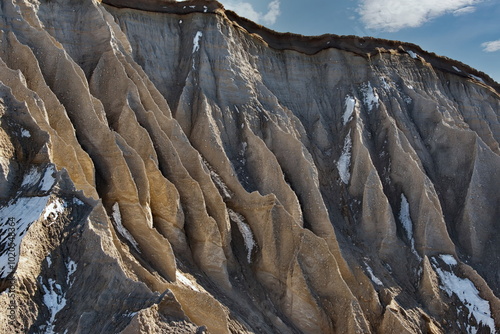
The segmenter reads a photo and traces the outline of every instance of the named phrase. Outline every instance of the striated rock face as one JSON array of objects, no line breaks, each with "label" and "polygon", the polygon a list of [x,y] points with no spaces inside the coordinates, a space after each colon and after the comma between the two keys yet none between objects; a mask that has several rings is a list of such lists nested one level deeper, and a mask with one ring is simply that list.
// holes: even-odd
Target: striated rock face
[{"label": "striated rock face", "polygon": [[500,122],[500,86],[485,75],[461,63],[426,52],[414,45],[390,41],[333,36],[308,37],[275,33],[223,9],[217,2],[125,1],[4,0],[0,6],[0,333],[165,333],[496,333],[500,327]]}]

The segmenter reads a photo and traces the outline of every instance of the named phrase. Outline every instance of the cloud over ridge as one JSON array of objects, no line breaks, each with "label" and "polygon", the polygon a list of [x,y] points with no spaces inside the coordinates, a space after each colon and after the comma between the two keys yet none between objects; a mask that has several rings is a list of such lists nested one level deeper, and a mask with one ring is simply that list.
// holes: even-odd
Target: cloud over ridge
[{"label": "cloud over ridge", "polygon": [[361,19],[367,29],[372,29],[393,32],[410,27],[418,27],[430,20],[448,13],[453,13],[457,15],[472,13],[475,9],[474,5],[478,4],[482,0],[384,0],[362,0],[357,9]]},{"label": "cloud over ridge", "polygon": [[499,40],[491,41],[482,43],[481,46],[483,47],[483,51],[487,52],[491,52],[500,51],[500,38]]},{"label": "cloud over ridge", "polygon": [[280,0],[273,0],[267,5],[268,9],[267,13],[263,13],[256,11],[251,3],[237,0],[221,0],[225,8],[233,11],[253,21],[266,25],[271,25],[275,23],[277,19],[280,14]]}]

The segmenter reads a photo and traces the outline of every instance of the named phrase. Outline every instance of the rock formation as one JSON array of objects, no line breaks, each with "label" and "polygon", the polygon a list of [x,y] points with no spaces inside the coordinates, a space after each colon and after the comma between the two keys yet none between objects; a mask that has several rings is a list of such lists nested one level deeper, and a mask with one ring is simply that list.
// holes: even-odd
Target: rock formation
[{"label": "rock formation", "polygon": [[4,0],[0,6],[0,333],[496,333],[500,327],[500,85],[467,65],[423,51],[416,45],[376,39],[329,35],[313,37],[276,33],[227,11],[216,1],[104,0]]}]

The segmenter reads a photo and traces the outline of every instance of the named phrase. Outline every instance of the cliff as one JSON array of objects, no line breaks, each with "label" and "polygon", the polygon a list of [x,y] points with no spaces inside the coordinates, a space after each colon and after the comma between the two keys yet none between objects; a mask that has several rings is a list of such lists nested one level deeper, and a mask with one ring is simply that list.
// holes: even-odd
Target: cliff
[{"label": "cliff", "polygon": [[104,1],[6,0],[0,6],[0,333],[447,333],[496,333],[500,327],[500,233],[500,87],[491,78],[461,63],[423,51],[418,46],[394,41],[331,35],[312,37],[277,33],[242,18],[212,0],[183,2],[108,0]]}]

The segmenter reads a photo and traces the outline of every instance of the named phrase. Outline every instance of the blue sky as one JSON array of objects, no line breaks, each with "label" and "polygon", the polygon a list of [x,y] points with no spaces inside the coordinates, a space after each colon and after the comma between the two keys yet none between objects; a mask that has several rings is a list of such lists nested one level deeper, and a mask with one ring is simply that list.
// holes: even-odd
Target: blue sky
[{"label": "blue sky", "polygon": [[370,36],[403,41],[417,44],[425,50],[449,57],[460,61],[484,72],[500,83],[500,0],[311,0],[307,1],[283,0],[219,0],[226,8],[277,31],[298,33],[305,35],[317,35],[328,33],[347,35]]}]

